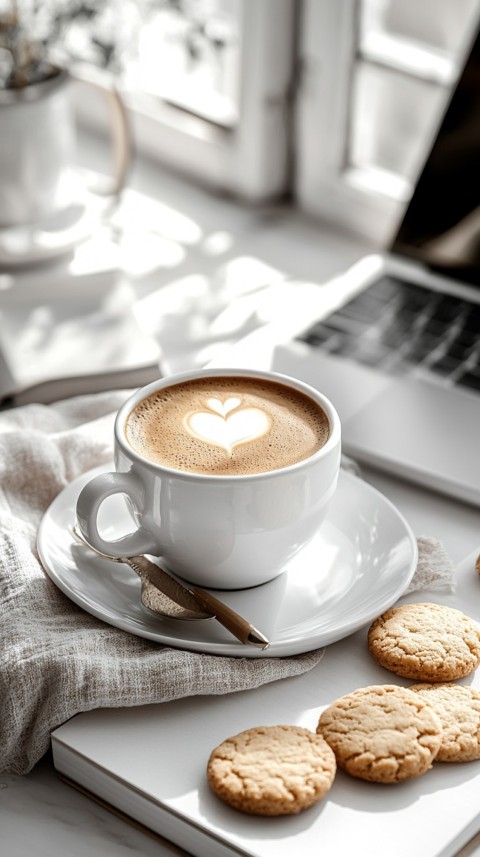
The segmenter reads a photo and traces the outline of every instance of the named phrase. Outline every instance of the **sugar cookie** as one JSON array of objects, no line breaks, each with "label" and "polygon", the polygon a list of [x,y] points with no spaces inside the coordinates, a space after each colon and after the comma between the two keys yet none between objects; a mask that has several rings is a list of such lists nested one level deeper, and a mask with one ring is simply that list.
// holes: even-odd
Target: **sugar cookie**
[{"label": "sugar cookie", "polygon": [[409,689],[419,694],[434,710],[438,715],[442,724],[443,733],[441,746],[436,758],[437,761],[450,762],[460,762],[476,760],[480,758],[480,692],[472,687],[455,684],[423,684],[413,685]]},{"label": "sugar cookie", "polygon": [[330,790],[336,771],[335,755],[322,737],[304,728],[296,726],[279,725],[254,727],[227,739],[211,752],[207,768],[207,776],[209,784],[216,795],[233,808],[250,814],[272,816],[298,813],[320,800]]},{"label": "sugar cookie", "polygon": [[429,769],[440,748],[442,731],[440,720],[431,707],[425,703],[419,694],[402,687],[391,685],[380,685],[360,688],[332,703],[320,716],[317,729],[334,751],[338,766],[354,777],[380,783],[394,783],[421,775]]},{"label": "sugar cookie", "polygon": [[450,681],[463,677],[474,671],[480,662],[480,631],[474,621],[457,609],[433,603],[412,603],[391,608],[373,622],[368,633],[368,644],[370,652],[380,665],[400,676],[425,682]]}]

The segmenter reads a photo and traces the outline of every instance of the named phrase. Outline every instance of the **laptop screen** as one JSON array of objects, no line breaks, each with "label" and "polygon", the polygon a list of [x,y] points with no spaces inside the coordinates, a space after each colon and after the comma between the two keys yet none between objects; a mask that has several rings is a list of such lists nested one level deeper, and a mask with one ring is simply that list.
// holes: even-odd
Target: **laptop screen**
[{"label": "laptop screen", "polygon": [[393,253],[417,259],[435,271],[480,287],[480,31],[475,40],[427,160],[391,249]]}]

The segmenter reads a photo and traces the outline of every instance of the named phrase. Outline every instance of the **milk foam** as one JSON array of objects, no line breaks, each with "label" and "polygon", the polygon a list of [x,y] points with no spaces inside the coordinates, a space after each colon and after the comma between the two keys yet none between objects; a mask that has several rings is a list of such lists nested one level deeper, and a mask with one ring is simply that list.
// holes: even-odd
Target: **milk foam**
[{"label": "milk foam", "polygon": [[223,402],[219,399],[210,398],[206,403],[210,411],[195,411],[185,416],[183,422],[186,431],[194,437],[224,449],[231,455],[235,447],[243,443],[248,443],[258,439],[271,428],[271,420],[266,412],[257,407],[242,407],[242,399],[236,398],[230,398]]},{"label": "milk foam", "polygon": [[134,450],[150,461],[188,472],[224,475],[259,473],[285,467],[309,457],[324,445],[329,435],[329,421],[322,408],[306,395],[277,382],[246,377],[229,376],[198,379],[177,384],[153,394],[134,408],[127,420],[125,431],[127,439]]}]

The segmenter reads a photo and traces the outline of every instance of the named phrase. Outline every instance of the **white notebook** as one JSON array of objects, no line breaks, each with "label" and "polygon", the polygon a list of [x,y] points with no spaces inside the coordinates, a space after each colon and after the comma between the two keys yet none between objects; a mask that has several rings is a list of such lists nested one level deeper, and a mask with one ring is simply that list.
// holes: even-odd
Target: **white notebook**
[{"label": "white notebook", "polygon": [[[275,682],[258,689],[224,696],[197,697],[131,709],[99,710],[78,715],[52,733],[53,761],[58,772],[74,784],[197,857],[233,855],[263,857],[337,855],[341,857],[354,854],[375,857],[450,857],[480,831],[480,761],[465,763],[437,763],[423,776],[400,784],[382,785],[364,782],[338,771],[330,793],[316,806],[294,817],[262,818],[245,815],[227,807],[208,789],[205,772],[210,751],[228,736],[255,725],[293,723],[315,730],[320,712],[334,699],[363,685],[391,683],[412,684],[379,667],[367,652],[366,628],[327,648],[319,666],[302,676]],[[411,594],[404,601],[433,601],[457,607],[480,622],[480,584],[473,554],[459,566],[456,594],[431,591]],[[460,682],[480,687],[480,670]]]},{"label": "white notebook", "polygon": [[46,267],[12,275],[0,273],[0,405],[19,405],[34,402],[48,403],[68,396],[99,392],[104,390],[143,386],[159,377],[161,353],[158,343],[139,324],[134,313],[135,289],[115,266],[76,266],[65,263],[54,267]]}]

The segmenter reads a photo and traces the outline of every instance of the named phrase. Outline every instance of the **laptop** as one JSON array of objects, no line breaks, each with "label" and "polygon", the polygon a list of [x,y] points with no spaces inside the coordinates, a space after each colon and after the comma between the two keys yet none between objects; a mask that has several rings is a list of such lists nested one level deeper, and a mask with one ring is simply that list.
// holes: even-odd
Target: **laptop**
[{"label": "laptop", "polygon": [[343,424],[344,450],[358,460],[475,505],[480,505],[480,34],[477,34],[403,219],[387,253],[364,258],[344,274],[322,288],[328,307],[305,329],[275,349],[271,368],[301,378],[326,393],[336,405]]}]

